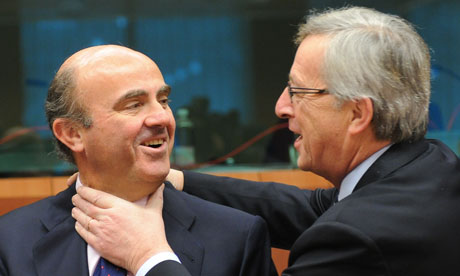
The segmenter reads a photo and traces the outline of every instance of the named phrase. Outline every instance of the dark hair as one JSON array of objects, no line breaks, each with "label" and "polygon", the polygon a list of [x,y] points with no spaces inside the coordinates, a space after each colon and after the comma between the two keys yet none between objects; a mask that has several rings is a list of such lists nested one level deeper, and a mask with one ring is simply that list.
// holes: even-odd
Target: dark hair
[{"label": "dark hair", "polygon": [[[92,120],[83,106],[73,92],[76,90],[77,84],[75,73],[75,69],[71,67],[68,68],[61,68],[56,74],[48,90],[48,93],[45,105],[45,110],[50,129],[53,129],[52,125],[57,118],[65,118],[77,123],[81,124],[88,129],[92,124]],[[64,160],[75,164],[75,162],[72,151],[67,146],[57,139],[53,132],[55,140],[55,150],[58,156]]]}]

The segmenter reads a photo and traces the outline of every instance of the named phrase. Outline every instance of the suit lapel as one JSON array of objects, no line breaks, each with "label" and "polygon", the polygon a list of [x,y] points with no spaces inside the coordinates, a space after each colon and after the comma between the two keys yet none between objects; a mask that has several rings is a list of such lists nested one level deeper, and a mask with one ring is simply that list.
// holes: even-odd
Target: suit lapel
[{"label": "suit lapel", "polygon": [[396,144],[390,147],[381,157],[376,160],[366,172],[360,180],[356,186],[354,190],[355,191],[369,184],[383,178],[408,163],[427,150],[429,144],[424,140],[416,142],[410,143],[407,142]]},{"label": "suit lapel", "polygon": [[86,244],[83,239],[79,236],[74,227],[76,221],[70,216],[72,207],[71,198],[75,193],[75,184],[52,199],[52,203],[47,212],[43,215],[41,219],[44,228],[48,231],[41,240],[34,245],[33,252],[33,256],[35,265],[38,275],[89,275],[88,270]]},{"label": "suit lapel", "polygon": [[[34,245],[33,252],[33,256],[38,275],[88,275],[87,250],[87,245],[74,229],[75,220],[70,216],[72,207],[71,198],[75,193],[75,184],[55,197],[48,211],[42,216],[41,220],[45,229],[49,232],[38,242]],[[192,234],[191,230],[192,226],[195,221],[195,216],[186,203],[180,193],[174,189],[170,183],[166,183],[166,188],[164,192],[164,202],[163,215],[168,242],[181,261],[192,275],[200,275],[201,271],[204,254],[204,249],[199,240]]]},{"label": "suit lapel", "polygon": [[170,183],[166,182],[166,188],[164,191],[164,200],[163,215],[167,239],[171,247],[184,265],[192,275],[200,275],[201,271],[204,254],[204,249],[199,240],[192,234],[191,230],[192,226],[195,221],[195,216],[184,200],[179,191],[175,190]]}]

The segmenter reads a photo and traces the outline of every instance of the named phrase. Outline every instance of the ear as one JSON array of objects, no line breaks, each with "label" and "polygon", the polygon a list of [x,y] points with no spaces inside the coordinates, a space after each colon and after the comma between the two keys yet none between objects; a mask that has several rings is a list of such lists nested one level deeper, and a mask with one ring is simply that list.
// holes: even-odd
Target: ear
[{"label": "ear", "polygon": [[373,101],[369,98],[362,98],[364,99],[355,100],[352,109],[353,114],[351,123],[349,126],[349,132],[352,134],[357,134],[361,133],[370,127],[372,121],[373,115]]},{"label": "ear", "polygon": [[84,150],[84,146],[82,137],[81,132],[82,126],[80,126],[76,123],[68,119],[63,118],[59,118],[54,121],[52,126],[53,128],[53,132],[57,139],[64,144],[74,152],[81,152]]}]

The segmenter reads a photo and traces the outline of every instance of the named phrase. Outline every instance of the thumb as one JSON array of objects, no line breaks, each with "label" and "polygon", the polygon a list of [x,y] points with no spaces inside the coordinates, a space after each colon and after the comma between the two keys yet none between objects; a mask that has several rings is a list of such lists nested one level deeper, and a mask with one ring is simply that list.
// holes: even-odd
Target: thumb
[{"label": "thumb", "polygon": [[163,203],[163,193],[165,185],[163,183],[150,197],[147,202],[146,207],[148,209],[162,213]]},{"label": "thumb", "polygon": [[66,180],[66,184],[67,186],[71,186],[76,181],[78,176],[78,172],[75,173]]}]

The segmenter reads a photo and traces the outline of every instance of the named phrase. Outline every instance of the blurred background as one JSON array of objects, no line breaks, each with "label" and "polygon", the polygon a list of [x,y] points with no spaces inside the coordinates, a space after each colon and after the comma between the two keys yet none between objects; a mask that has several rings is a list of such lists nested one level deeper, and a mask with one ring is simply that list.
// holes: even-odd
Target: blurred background
[{"label": "blurred background", "polygon": [[1,0],[0,5],[0,59],[3,63],[0,67],[0,176],[65,175],[75,170],[72,166],[57,159],[53,152],[52,135],[47,126],[43,107],[49,84],[60,64],[73,53],[85,47],[102,44],[117,44],[130,47],[146,54],[158,64],[167,83],[173,87],[171,106],[177,121],[176,150],[172,157],[173,164],[180,167],[209,162],[223,166],[295,166],[295,154],[290,145],[294,139],[283,123],[274,114],[275,103],[285,84],[295,51],[292,41],[298,25],[310,9],[323,9],[327,7],[340,7],[347,4],[371,7],[381,11],[396,14],[412,22],[432,50],[432,99],[430,109],[429,137],[441,139],[459,155],[460,147],[460,1],[410,0],[360,1],[310,0],[42,0]]}]

